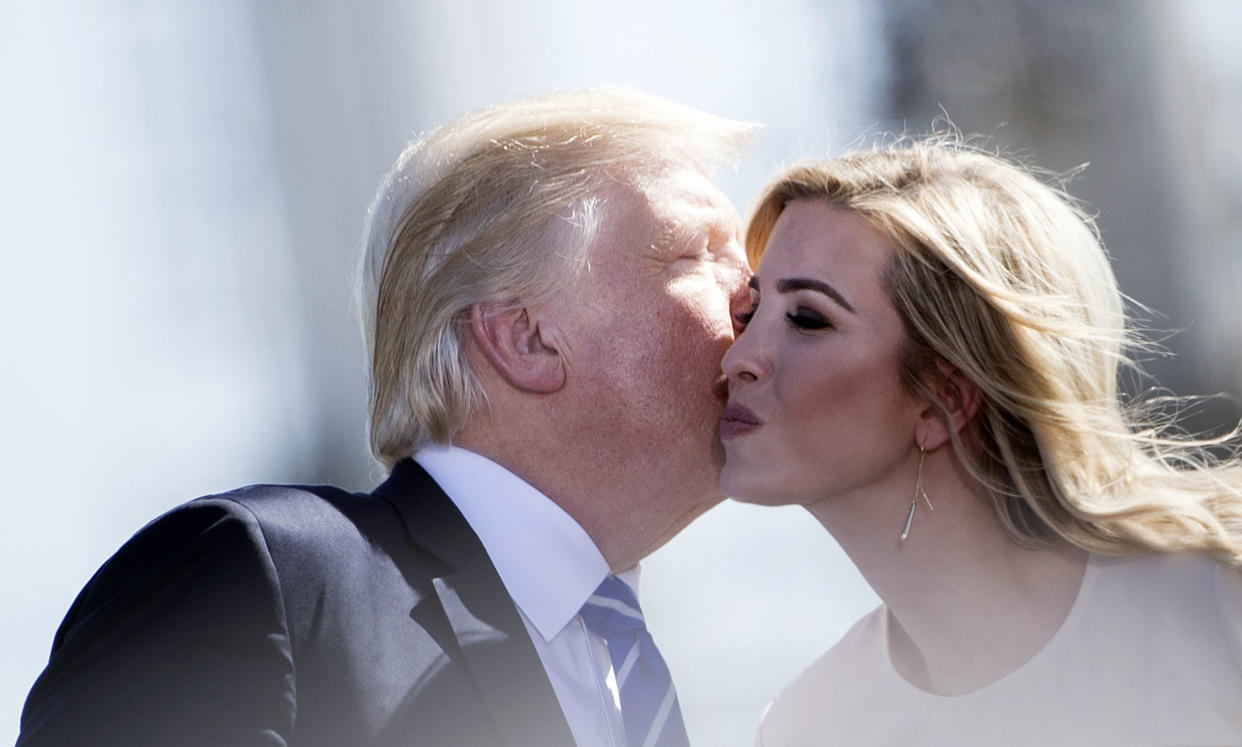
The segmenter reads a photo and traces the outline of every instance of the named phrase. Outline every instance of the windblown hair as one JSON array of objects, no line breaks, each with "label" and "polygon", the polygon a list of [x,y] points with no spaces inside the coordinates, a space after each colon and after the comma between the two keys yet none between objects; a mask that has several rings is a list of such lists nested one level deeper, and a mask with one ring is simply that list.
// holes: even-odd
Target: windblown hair
[{"label": "windblown hair", "polygon": [[[1049,186],[1029,169],[977,149],[953,135],[921,141],[906,141],[796,166],[782,175],[759,197],[747,230],[746,245],[752,264],[757,264],[780,212],[793,200],[820,200],[861,215],[890,240],[896,252],[883,277],[891,300],[903,321],[905,334],[899,363],[905,388],[945,408],[935,393],[942,361],[952,366],[976,386],[981,394],[974,439],[953,438],[953,448],[964,465],[989,489],[997,515],[1012,539],[1036,547],[1057,536],[1089,551],[1116,554],[1202,550],[1242,566],[1242,465],[1237,456],[1237,430],[1225,438],[1195,441],[1177,434],[1173,418],[1160,416],[1151,403],[1124,403],[1117,390],[1120,367],[1137,366],[1130,353],[1143,347],[1138,335],[1127,327],[1122,298],[1093,218],[1059,186]],[[1214,455],[1209,446],[1230,450],[1231,456]]]},{"label": "windblown hair", "polygon": [[448,443],[487,396],[470,366],[462,338],[472,305],[485,302],[519,307],[540,301],[570,284],[587,265],[587,254],[608,213],[607,197],[621,184],[636,185],[676,163],[687,162],[705,170],[735,158],[753,134],[754,126],[702,113],[631,89],[606,87],[525,99],[475,112],[409,143],[381,185],[368,213],[358,274],[357,299],[369,359],[370,437],[373,454],[387,468],[429,441]]}]

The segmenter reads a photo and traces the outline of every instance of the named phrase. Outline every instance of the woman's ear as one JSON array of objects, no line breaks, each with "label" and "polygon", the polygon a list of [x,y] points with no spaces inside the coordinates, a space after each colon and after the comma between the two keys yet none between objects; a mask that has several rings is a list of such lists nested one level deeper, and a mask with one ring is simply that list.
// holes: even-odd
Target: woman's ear
[{"label": "woman's ear", "polygon": [[477,303],[470,308],[471,331],[478,349],[500,377],[517,389],[535,393],[550,393],[558,390],[565,384],[565,361],[559,350],[551,344],[541,332],[539,320],[535,311],[527,307],[518,308],[497,304]]},{"label": "woman's ear", "polygon": [[981,399],[979,388],[956,368],[942,361],[937,364],[938,371],[935,379],[927,382],[939,402],[928,402],[920,414],[915,436],[920,446],[927,451],[936,449],[951,440],[951,435],[960,433],[976,415]]}]

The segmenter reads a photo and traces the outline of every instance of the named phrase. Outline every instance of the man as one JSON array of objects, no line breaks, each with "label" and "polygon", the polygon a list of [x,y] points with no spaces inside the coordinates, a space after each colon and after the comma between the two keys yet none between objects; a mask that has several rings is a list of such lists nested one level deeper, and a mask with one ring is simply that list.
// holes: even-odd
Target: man
[{"label": "man", "polygon": [[325,487],[256,486],[190,502],[149,524],[104,565],[79,596],[56,635],[50,663],[33,688],[23,713],[20,744],[454,744],[679,744],[686,740],[674,691],[637,611],[635,565],[719,499],[720,358],[732,339],[748,273],[738,240],[738,218],[703,169],[735,155],[751,128],[626,90],[602,89],[530,99],[472,114],[408,146],[381,187],[370,216],[360,282],[364,331],[371,356],[372,450],[392,474],[371,496]]}]

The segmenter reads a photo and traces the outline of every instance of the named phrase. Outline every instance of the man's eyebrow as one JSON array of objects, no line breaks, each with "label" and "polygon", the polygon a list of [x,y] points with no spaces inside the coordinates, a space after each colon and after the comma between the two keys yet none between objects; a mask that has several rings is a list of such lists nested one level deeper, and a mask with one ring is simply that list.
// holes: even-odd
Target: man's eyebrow
[{"label": "man's eyebrow", "polygon": [[829,297],[841,306],[852,313],[858,313],[835,288],[829,284],[813,278],[784,278],[777,282],[776,287],[779,293],[789,293],[801,290],[812,290],[823,294]]}]

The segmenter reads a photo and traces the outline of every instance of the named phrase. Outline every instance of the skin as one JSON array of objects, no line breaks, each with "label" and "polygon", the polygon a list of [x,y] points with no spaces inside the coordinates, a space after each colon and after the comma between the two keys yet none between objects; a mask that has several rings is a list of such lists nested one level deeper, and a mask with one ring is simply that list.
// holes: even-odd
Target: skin
[{"label": "skin", "polygon": [[[894,493],[904,477],[896,474],[918,452],[912,433],[925,404],[904,391],[898,376],[897,358],[902,336],[900,319],[880,286],[880,272],[891,251],[884,238],[854,216],[811,202],[794,202],[778,220],[751,290],[752,312],[748,326],[722,362],[730,381],[731,402],[749,408],[764,424],[748,434],[725,442],[728,460],[721,479],[726,492],[750,502],[813,505],[825,499],[848,500],[859,490],[874,491],[878,483],[892,482]],[[824,288],[802,287],[822,283]]]},{"label": "skin", "polygon": [[[776,222],[753,282],[756,310],[722,364],[729,380],[730,404],[746,407],[760,423],[731,430],[727,411],[724,425],[727,460],[721,482],[730,496],[763,504],[802,504],[830,531],[885,603],[890,614],[890,653],[895,669],[913,685],[941,695],[965,694],[1000,679],[1037,653],[1063,623],[1075,600],[1085,568],[1086,554],[1063,543],[1032,551],[1012,543],[995,517],[986,492],[961,465],[948,441],[954,429],[970,444],[979,392],[954,370],[943,370],[952,386],[937,385],[951,416],[948,421],[928,402],[903,390],[897,376],[902,324],[882,285],[883,271],[895,251],[887,239],[859,215],[817,200],[790,202]],[[908,540],[899,537],[910,504],[921,458],[923,484],[936,510],[920,502]],[[833,294],[804,288],[808,280],[831,287]]]},{"label": "skin", "polygon": [[[731,203],[702,172],[679,161],[638,184],[619,183],[607,200],[605,223],[589,255],[590,268],[575,285],[557,297],[522,310],[519,372],[497,365],[497,356],[475,352],[490,405],[454,441],[501,462],[554,500],[585,528],[614,571],[631,567],[723,498],[718,476],[725,457],[716,429],[727,392],[719,362],[735,337],[735,315],[745,304],[749,270],[740,242],[740,222]],[[532,359],[539,374],[523,378],[521,366]]]}]

